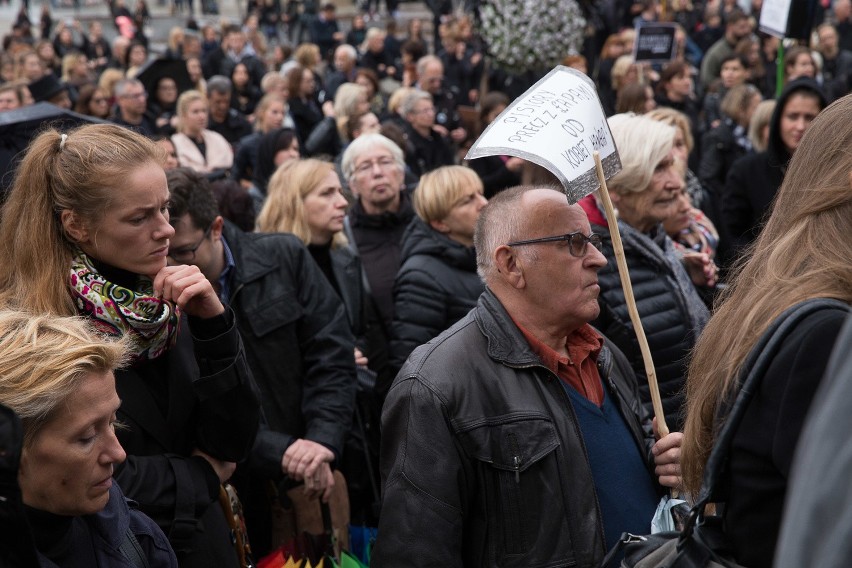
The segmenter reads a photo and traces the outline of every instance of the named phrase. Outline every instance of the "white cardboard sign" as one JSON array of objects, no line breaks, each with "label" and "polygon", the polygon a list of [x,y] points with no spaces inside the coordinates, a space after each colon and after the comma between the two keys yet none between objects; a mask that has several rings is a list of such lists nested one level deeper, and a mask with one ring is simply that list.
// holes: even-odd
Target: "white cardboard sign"
[{"label": "white cardboard sign", "polygon": [[759,24],[759,29],[764,32],[782,39],[784,38],[787,30],[791,4],[791,0],[765,0],[761,9]]},{"label": "white cardboard sign", "polygon": [[514,101],[493,121],[473,145],[466,156],[468,160],[491,155],[511,155],[536,163],[547,169],[559,178],[571,203],[597,190],[599,186],[593,152],[598,151],[601,159],[606,180],[621,171],[621,162],[602,107],[593,83],[590,78],[576,70],[558,65],[521,96]]}]

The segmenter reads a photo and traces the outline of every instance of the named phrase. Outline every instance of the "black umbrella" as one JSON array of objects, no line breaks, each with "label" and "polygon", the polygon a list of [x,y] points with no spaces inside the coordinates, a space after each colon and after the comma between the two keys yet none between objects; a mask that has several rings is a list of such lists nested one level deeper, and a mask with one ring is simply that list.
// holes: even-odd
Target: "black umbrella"
[{"label": "black umbrella", "polygon": [[154,95],[158,81],[164,77],[169,77],[175,81],[179,94],[195,88],[195,84],[191,80],[186,68],[186,62],[181,59],[156,59],[147,63],[140,69],[135,78],[139,80],[143,85],[148,93],[150,98]]},{"label": "black umbrella", "polygon": [[77,126],[92,123],[107,123],[107,121],[84,115],[62,108],[46,102],[42,102],[13,110],[0,112],[0,189],[4,198],[13,181],[13,170],[16,163],[16,156],[26,149],[32,139],[40,132],[50,127],[64,131]]}]

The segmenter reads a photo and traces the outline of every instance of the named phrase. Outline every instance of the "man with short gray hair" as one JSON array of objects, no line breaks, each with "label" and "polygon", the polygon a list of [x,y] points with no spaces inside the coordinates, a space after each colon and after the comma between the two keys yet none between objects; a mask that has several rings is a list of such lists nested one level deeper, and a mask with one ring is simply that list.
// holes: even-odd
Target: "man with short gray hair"
[{"label": "man with short gray hair", "polygon": [[237,144],[241,138],[252,133],[252,126],[243,114],[230,106],[233,86],[230,78],[220,75],[215,75],[207,81],[207,93],[209,110],[208,129],[220,134],[233,146]]},{"label": "man with short gray hair", "polygon": [[154,136],[158,130],[154,118],[147,113],[147,93],[143,84],[138,79],[122,79],[116,83],[114,91],[117,103],[117,107],[114,115],[111,119],[114,123],[131,129],[148,137]]},{"label": "man with short gray hair", "polygon": [[341,44],[334,51],[333,60],[334,68],[327,73],[326,80],[326,100],[333,100],[337,90],[343,83],[350,82],[355,82],[355,75],[357,60],[357,51],[352,45],[346,44]]},{"label": "man with short gray hair", "polygon": [[605,265],[600,236],[592,233],[585,211],[554,189],[529,186],[508,189],[496,195],[479,214],[475,237],[478,270],[487,286],[476,307],[454,326],[412,353],[393,383],[383,408],[381,461],[383,507],[371,566],[454,566],[477,567],[518,566],[597,566],[623,532],[646,534],[664,486],[676,487],[680,480],[679,451],[682,435],[674,432],[654,443],[649,421],[644,418],[634,372],[620,351],[587,323],[599,315],[597,273]]}]

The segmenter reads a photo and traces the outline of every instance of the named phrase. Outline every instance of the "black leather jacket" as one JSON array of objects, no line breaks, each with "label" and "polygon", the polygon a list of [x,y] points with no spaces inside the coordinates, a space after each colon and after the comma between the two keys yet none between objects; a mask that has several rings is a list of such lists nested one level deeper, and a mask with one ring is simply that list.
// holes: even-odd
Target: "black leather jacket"
[{"label": "black leather jacket", "polygon": [[[494,294],[486,289],[474,310],[439,337],[415,350],[393,384],[384,407],[382,454],[383,501],[378,540],[371,560],[374,567],[416,566],[469,567],[597,567],[605,554],[603,527],[590,467],[575,414],[558,378],[543,366]],[[651,436],[642,415],[634,374],[622,354],[607,341],[597,361],[601,376],[651,470]]]},{"label": "black leather jacket", "polygon": [[351,425],[355,393],[354,342],[342,303],[302,243],[294,235],[276,234],[245,234],[228,223],[223,234],[235,261],[234,273],[230,277],[230,305],[236,314],[237,324],[244,341],[247,358],[260,391],[263,410],[269,429],[261,429],[252,456],[271,474],[280,471],[281,456],[294,438],[304,438],[327,446],[339,456],[345,435]]}]

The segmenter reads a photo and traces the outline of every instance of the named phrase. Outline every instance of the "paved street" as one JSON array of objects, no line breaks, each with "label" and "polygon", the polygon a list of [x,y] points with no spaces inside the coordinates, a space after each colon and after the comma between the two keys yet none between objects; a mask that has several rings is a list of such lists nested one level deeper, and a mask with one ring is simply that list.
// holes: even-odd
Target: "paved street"
[{"label": "paved street", "polygon": [[[104,33],[110,41],[117,33],[112,23],[107,4],[104,0],[92,0],[94,4],[86,5],[86,0],[79,0],[82,5],[78,8],[67,6],[58,6],[51,11],[56,22],[69,18],[79,19],[85,27],[86,22],[95,19],[104,23]],[[155,53],[164,50],[169,29],[177,25],[186,25],[187,16],[171,16],[170,0],[163,5],[159,5],[156,0],[149,0],[149,9],[152,15],[150,26],[146,31],[152,42],[152,49]],[[219,0],[220,15],[196,15],[196,20],[200,26],[210,22],[218,23],[223,20],[236,23],[241,20],[245,7],[245,0]],[[10,4],[0,4],[0,37],[8,34],[21,6],[20,0],[12,0]],[[422,2],[405,2],[400,5],[400,23],[402,27],[410,19],[416,17],[431,20],[431,15]],[[356,12],[356,4],[350,0],[333,0],[338,8],[338,17],[343,32],[348,30],[352,15]],[[31,2],[29,14],[35,30],[37,31],[40,17],[41,3]],[[132,11],[134,6],[134,0],[126,0],[128,8]],[[200,0],[194,0],[194,5],[198,7]]]}]

